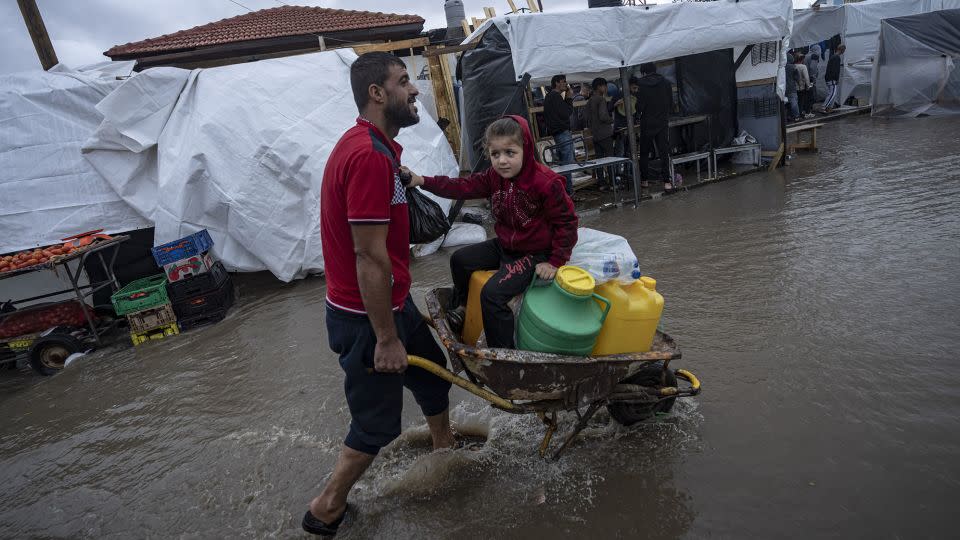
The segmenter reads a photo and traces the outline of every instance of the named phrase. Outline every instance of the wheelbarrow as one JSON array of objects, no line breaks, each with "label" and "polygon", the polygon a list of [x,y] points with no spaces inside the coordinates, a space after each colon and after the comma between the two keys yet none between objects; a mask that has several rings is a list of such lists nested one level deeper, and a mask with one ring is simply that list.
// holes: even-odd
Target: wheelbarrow
[{"label": "wheelbarrow", "polygon": [[578,420],[551,456],[556,461],[600,408],[606,406],[612,418],[624,425],[630,425],[671,409],[677,397],[694,396],[700,393],[700,382],[691,372],[681,369],[670,371],[670,363],[682,356],[676,343],[668,334],[658,331],[649,352],[586,357],[496,348],[481,348],[462,343],[448,324],[445,309],[452,293],[451,288],[437,288],[426,294],[426,303],[429,314],[427,321],[436,331],[451,360],[452,371],[417,356],[408,356],[409,364],[426,370],[489,402],[495,408],[514,414],[537,414],[546,426],[546,432],[539,446],[540,456],[547,456],[553,436],[558,429],[557,416],[558,411],[575,411]]}]

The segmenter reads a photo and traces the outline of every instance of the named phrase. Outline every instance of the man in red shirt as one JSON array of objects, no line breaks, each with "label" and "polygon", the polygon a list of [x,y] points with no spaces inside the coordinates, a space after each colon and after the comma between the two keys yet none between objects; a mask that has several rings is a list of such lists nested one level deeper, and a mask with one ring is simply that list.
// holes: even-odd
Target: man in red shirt
[{"label": "man in red shirt", "polygon": [[403,386],[409,387],[426,417],[435,449],[454,446],[448,414],[450,384],[424,370],[407,366],[407,354],[419,355],[445,367],[445,356],[410,298],[409,227],[406,191],[398,173],[402,148],[394,140],[400,129],[419,122],[415,100],[418,93],[401,60],[389,53],[378,52],[361,55],[351,67],[351,86],[360,115],[356,124],[343,135],[328,158],[321,189],[321,235],[327,283],[326,316],[329,343],[345,373],[345,392],[352,420],[331,477],[319,496],[313,499],[301,525],[309,533],[333,536],[346,514],[348,492],[372,462],[379,450],[400,434]]}]

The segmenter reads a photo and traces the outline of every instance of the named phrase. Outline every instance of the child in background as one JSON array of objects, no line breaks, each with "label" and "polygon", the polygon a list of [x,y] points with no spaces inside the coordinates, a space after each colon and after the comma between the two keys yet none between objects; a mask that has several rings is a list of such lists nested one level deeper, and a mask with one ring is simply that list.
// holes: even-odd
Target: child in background
[{"label": "child in background", "polygon": [[450,261],[454,290],[449,318],[456,332],[462,328],[470,276],[475,270],[497,270],[484,286],[480,295],[484,329],[488,346],[495,348],[514,348],[514,316],[507,303],[529,286],[535,273],[542,279],[553,279],[558,268],[566,263],[576,242],[578,221],[571,198],[565,191],[565,179],[537,161],[532,137],[526,120],[518,116],[506,116],[489,125],[485,134],[486,147],[491,163],[491,168],[465,178],[421,177],[404,168],[411,176],[410,186],[419,186],[439,196],[454,199],[489,198],[495,223],[496,238],[460,249],[453,254]]}]

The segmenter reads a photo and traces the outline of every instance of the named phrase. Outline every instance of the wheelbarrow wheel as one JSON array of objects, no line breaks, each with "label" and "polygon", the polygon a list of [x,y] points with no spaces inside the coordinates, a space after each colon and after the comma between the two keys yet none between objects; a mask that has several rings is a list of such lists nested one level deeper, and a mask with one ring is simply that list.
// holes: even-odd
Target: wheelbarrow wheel
[{"label": "wheelbarrow wheel", "polygon": [[[632,403],[614,402],[606,405],[610,416],[619,423],[625,426],[629,426],[652,417],[655,413],[668,413],[674,405],[677,397],[670,397],[654,403]],[[662,379],[664,372],[662,363],[652,363],[621,382],[625,384],[631,384],[650,387],[669,386],[677,387],[678,381],[673,371],[666,371],[666,379]]]}]

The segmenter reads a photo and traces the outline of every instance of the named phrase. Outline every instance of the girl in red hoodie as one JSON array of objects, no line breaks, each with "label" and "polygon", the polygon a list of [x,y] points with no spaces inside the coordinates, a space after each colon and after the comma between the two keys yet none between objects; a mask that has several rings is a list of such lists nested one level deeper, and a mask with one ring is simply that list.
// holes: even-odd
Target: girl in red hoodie
[{"label": "girl in red hoodie", "polygon": [[497,270],[483,288],[480,295],[485,334],[488,347],[514,348],[514,317],[507,303],[530,284],[535,273],[542,279],[553,279],[558,268],[566,263],[577,240],[578,221],[572,201],[565,191],[565,179],[537,161],[532,137],[526,120],[518,116],[506,116],[489,125],[485,134],[485,143],[492,167],[466,178],[424,177],[411,173],[411,186],[419,186],[439,196],[454,199],[489,198],[495,222],[496,238],[460,249],[453,254],[450,261],[454,287],[450,316],[451,322],[458,327],[462,326],[470,276],[476,270]]}]

